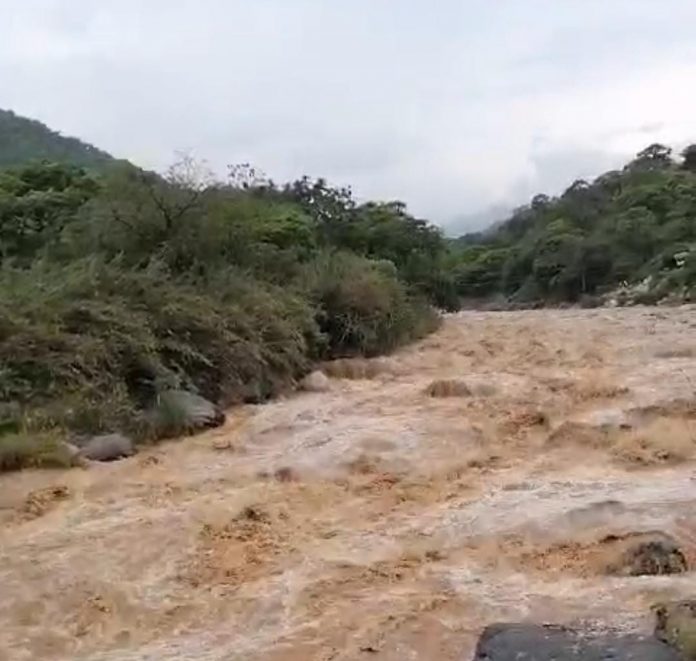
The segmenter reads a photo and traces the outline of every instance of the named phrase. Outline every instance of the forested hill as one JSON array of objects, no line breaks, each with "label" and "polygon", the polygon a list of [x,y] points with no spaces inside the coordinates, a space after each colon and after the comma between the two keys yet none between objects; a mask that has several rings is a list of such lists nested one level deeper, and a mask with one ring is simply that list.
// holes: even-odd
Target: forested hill
[{"label": "forested hill", "polygon": [[78,166],[94,169],[114,160],[109,154],[76,138],[62,136],[38,121],[19,116],[11,111],[0,109],[0,167],[17,166],[28,162],[45,160],[72,164]]},{"label": "forested hill", "polygon": [[466,236],[454,241],[452,258],[458,293],[473,298],[504,296],[520,303],[574,300],[615,289],[623,283],[644,282],[646,299],[658,299],[669,291],[693,298],[696,282],[696,145],[689,146],[678,159],[667,146],[654,144],[642,151],[621,170],[607,172],[593,181],[577,180],[559,197],[536,195],[528,205],[517,209],[507,221],[487,232]]}]

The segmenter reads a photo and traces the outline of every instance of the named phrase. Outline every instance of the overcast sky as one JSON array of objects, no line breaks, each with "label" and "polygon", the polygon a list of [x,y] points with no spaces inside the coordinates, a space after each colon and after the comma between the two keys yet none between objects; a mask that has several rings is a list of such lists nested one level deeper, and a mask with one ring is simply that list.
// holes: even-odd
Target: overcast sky
[{"label": "overcast sky", "polygon": [[575,178],[592,176],[620,163],[649,142],[664,141],[678,146],[696,139],[696,0],[227,0],[0,0],[0,106],[41,120],[65,134],[75,135],[145,167],[164,168],[179,150],[194,153],[222,173],[227,163],[251,162],[278,181],[306,174],[323,175],[335,183],[351,184],[359,197],[406,200],[412,211],[456,231],[488,209],[520,203],[536,192],[558,193]]}]

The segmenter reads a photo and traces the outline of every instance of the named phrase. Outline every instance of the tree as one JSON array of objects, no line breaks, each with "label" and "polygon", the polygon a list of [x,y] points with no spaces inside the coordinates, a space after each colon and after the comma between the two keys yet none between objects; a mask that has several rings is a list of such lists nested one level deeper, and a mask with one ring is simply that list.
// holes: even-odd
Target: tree
[{"label": "tree", "polygon": [[544,194],[538,194],[533,197],[531,203],[531,207],[534,211],[538,211],[546,209],[551,203],[551,199],[548,195]]},{"label": "tree", "polygon": [[673,162],[671,158],[672,148],[659,143],[653,143],[638,153],[635,159],[629,165],[629,169],[636,170],[656,170],[668,168],[672,166]]},{"label": "tree", "polygon": [[648,209],[644,207],[634,207],[615,218],[613,231],[617,241],[619,248],[635,255],[639,261],[644,262],[651,258],[655,253],[658,247],[656,241],[658,225],[655,215]]},{"label": "tree", "polygon": [[567,222],[561,219],[550,225],[547,232],[538,242],[534,259],[532,265],[532,271],[541,290],[553,296],[572,299],[576,298],[583,290],[581,262],[581,254],[583,239],[578,233],[573,232]]},{"label": "tree", "polygon": [[638,153],[636,158],[660,162],[665,162],[670,160],[672,149],[669,147],[659,143],[653,143]]},{"label": "tree", "polygon": [[503,270],[510,257],[510,249],[490,249],[481,252],[476,260],[470,263],[462,265],[458,270],[456,274],[457,287],[460,293],[465,296],[483,297],[496,293],[502,284]]},{"label": "tree", "polygon": [[696,144],[691,144],[685,148],[682,152],[683,161],[682,165],[683,169],[693,172],[696,172]]},{"label": "tree", "polygon": [[321,242],[325,244],[340,244],[345,238],[354,215],[356,205],[350,188],[345,187],[341,188],[331,187],[324,178],[313,180],[306,176],[287,185],[282,189],[282,193],[285,198],[300,204],[315,222]]},{"label": "tree", "polygon": [[58,164],[33,164],[25,167],[7,171],[0,178],[0,262],[12,257],[22,263],[29,262],[40,249],[48,243],[57,239],[66,225],[73,220],[77,212],[98,190],[98,183],[82,169],[74,166]]}]

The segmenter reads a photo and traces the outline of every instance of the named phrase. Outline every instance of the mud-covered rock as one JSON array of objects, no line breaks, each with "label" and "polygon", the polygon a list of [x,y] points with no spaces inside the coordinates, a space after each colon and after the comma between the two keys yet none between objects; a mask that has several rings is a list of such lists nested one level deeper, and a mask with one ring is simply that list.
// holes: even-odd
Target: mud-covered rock
[{"label": "mud-covered rock", "polygon": [[60,449],[68,459],[68,463],[72,466],[86,467],[88,462],[82,453],[79,445],[66,441],[60,441]]},{"label": "mud-covered rock", "polygon": [[78,457],[94,461],[113,461],[132,456],[135,452],[133,442],[128,438],[118,433],[95,436],[91,438],[80,448]]},{"label": "mud-covered rock", "polygon": [[655,636],[661,640],[678,649],[685,659],[696,660],[696,600],[683,600],[658,604],[653,607],[656,617]]},{"label": "mud-covered rock", "polygon": [[425,390],[425,394],[430,397],[435,398],[463,397],[467,397],[473,394],[471,389],[465,381],[458,379],[438,379],[430,383]]},{"label": "mud-covered rock", "polygon": [[330,381],[324,373],[320,371],[314,371],[303,378],[299,384],[300,389],[307,392],[315,392],[319,393],[328,391],[330,388]]},{"label": "mud-covered rock", "polygon": [[674,601],[653,605],[656,617],[655,628],[655,636],[678,650],[683,656],[690,661],[696,660],[696,599],[688,599],[681,601]]},{"label": "mud-covered rock", "polygon": [[663,642],[655,638],[634,635],[594,634],[574,630],[559,626],[524,624],[496,624],[486,628],[479,640],[473,661],[678,661],[680,657],[676,651]]},{"label": "mud-covered rock", "polygon": [[[675,540],[667,535],[660,533],[636,535],[635,540],[627,539],[624,549],[619,558],[607,567],[607,573],[624,576],[663,575],[682,573],[688,570],[686,558]],[[609,537],[603,541],[607,542],[615,541],[615,537]]]},{"label": "mud-covered rock", "polygon": [[72,463],[76,462],[79,458],[81,450],[79,446],[67,441],[61,441],[60,446],[61,448],[69,458]]}]

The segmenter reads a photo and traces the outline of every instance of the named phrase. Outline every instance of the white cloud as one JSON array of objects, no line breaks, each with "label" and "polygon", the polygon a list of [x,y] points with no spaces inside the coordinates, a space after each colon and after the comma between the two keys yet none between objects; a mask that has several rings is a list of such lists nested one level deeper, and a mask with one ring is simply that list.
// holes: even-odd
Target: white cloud
[{"label": "white cloud", "polygon": [[491,205],[518,203],[537,190],[556,192],[577,176],[591,176],[620,163],[651,140],[680,143],[696,138],[695,97],[696,50],[691,44],[696,5],[689,0],[567,0],[527,0],[515,3],[444,0],[436,5],[419,0],[355,0],[350,3],[330,3],[319,0],[148,0],[23,0],[0,0],[0,12],[10,18],[0,23],[0,107],[10,107],[149,167],[164,167],[178,150],[191,150],[222,171],[228,162],[251,161],[277,179],[309,174],[324,175],[369,197],[404,199],[418,213],[442,222]]}]

